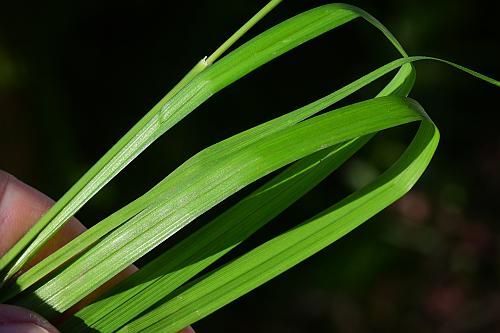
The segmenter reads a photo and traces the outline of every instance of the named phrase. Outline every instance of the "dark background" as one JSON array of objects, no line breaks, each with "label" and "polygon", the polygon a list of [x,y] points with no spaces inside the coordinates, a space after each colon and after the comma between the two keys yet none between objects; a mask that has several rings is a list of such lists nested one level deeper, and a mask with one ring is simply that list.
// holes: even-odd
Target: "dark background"
[{"label": "dark background", "polygon": [[[417,63],[417,83],[412,96],[422,104],[441,130],[442,141],[429,168],[414,189],[405,197],[344,238],[284,274],[194,325],[198,332],[500,332],[498,201],[500,185],[500,136],[498,132],[498,89],[438,63]],[[262,6],[263,1],[147,1],[98,2],[86,1],[55,1],[49,2],[1,1],[0,14],[0,167],[56,199],[73,183],[201,58],[208,54]],[[299,48],[261,68],[213,97],[150,147],[77,215],[86,225],[91,225],[147,190],[187,158],[212,143],[316,99],[398,56],[377,30],[358,19]],[[442,1],[352,1],[378,18],[396,35],[411,55],[433,55],[454,61],[499,79],[500,40],[496,14],[487,1]],[[243,251],[322,210],[388,166],[404,148],[416,128],[409,126],[381,134],[338,172],[243,246]],[[301,11],[327,2],[290,0],[283,3],[251,31],[249,37]],[[370,97],[387,81],[380,81],[349,99],[343,104]]]}]

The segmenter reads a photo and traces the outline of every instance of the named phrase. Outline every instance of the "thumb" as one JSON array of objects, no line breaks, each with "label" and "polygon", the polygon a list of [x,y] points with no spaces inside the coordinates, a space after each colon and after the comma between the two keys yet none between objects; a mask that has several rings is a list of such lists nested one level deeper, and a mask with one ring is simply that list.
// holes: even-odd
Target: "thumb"
[{"label": "thumb", "polygon": [[4,304],[0,304],[0,333],[59,333],[59,331],[46,320],[37,314],[29,310],[16,306]]}]

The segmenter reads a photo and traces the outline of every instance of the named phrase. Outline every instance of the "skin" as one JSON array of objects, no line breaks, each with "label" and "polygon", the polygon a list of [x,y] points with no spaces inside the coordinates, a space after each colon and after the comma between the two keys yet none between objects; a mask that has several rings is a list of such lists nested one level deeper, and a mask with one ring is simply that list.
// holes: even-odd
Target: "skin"
[{"label": "skin", "polygon": [[[0,257],[6,253],[29,229],[55,202],[35,189],[25,184],[6,172],[0,170]],[[0,333],[55,333],[59,332],[51,323],[32,311],[12,305],[0,304]],[[77,220],[72,218],[62,229],[40,252],[26,267],[30,267],[70,241],[87,229]],[[119,274],[112,280],[74,307],[68,313],[72,313],[89,303],[108,288],[122,280],[137,270],[137,267],[129,267]],[[191,327],[187,327],[178,333],[195,333]]]}]

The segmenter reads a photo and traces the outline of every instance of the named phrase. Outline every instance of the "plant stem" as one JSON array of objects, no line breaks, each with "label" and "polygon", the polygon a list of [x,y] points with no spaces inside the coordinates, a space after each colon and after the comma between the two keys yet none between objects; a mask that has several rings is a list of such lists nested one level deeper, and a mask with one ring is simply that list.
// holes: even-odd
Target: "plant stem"
[{"label": "plant stem", "polygon": [[206,60],[209,65],[211,64],[218,58],[228,49],[240,38],[259,21],[265,16],[283,0],[272,0],[248,21],[241,27],[229,38],[210,55]]}]

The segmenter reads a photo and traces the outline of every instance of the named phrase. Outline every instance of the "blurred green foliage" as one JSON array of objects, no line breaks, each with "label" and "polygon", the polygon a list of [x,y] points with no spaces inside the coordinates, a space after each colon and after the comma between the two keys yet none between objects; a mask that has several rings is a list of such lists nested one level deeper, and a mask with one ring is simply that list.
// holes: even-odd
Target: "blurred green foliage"
[{"label": "blurred green foliage", "polygon": [[[497,128],[498,90],[439,64],[417,63],[417,83],[413,95],[426,108],[443,133],[439,150],[424,177],[413,191],[377,217],[311,259],[195,325],[199,332],[233,331],[242,332],[427,332],[491,332],[500,330],[500,291],[498,287],[500,252],[497,222],[499,215],[500,173],[500,136]],[[4,2],[0,14],[0,167],[56,199],[165,93],[197,61],[212,50],[263,5],[256,1],[182,2],[150,1],[94,2],[90,1]],[[212,143],[304,104],[343,85],[397,56],[377,31],[358,20],[263,67],[217,95],[159,140],[88,204],[77,217],[89,226],[144,192],[190,156]],[[434,55],[462,64],[498,79],[500,75],[500,40],[496,14],[486,1],[359,1],[351,2],[370,12],[388,26],[412,55]],[[380,134],[355,159],[281,217],[243,245],[239,253],[318,212],[391,164],[411,137],[407,127]],[[279,21],[324,2],[289,0],[283,3],[249,34],[255,34]],[[378,83],[345,103],[372,96],[382,84]],[[324,71],[324,65],[334,59],[346,65]],[[229,205],[225,204],[204,216],[198,225]],[[275,114],[261,107],[264,100],[280,112]],[[351,46],[347,53],[337,53],[338,45]],[[480,100],[482,108],[471,107]]]}]

